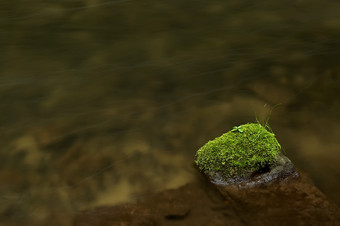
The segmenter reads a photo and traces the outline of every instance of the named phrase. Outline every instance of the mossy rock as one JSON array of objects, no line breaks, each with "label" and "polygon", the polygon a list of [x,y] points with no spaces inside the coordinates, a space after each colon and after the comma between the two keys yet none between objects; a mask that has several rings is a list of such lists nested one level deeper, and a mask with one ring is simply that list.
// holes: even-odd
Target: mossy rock
[{"label": "mossy rock", "polygon": [[266,129],[265,127],[258,123],[250,123],[235,127],[230,131],[215,139],[207,143],[197,151],[195,162],[201,171],[208,175],[217,174],[221,176],[222,178],[227,179],[235,177],[245,177],[262,170],[274,163],[277,159],[281,149],[280,145],[276,139],[274,134]]}]

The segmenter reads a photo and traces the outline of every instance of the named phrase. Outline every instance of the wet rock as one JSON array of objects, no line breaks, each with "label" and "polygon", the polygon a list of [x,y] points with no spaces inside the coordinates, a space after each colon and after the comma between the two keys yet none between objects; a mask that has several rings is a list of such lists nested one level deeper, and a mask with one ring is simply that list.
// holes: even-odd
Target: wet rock
[{"label": "wet rock", "polygon": [[207,175],[212,183],[216,185],[218,188],[228,186],[242,188],[250,188],[256,186],[266,185],[284,180],[291,178],[298,177],[298,173],[295,169],[293,163],[289,159],[289,158],[280,153],[277,158],[276,162],[271,165],[266,167],[262,169],[258,172],[254,172],[249,174],[245,176],[238,176],[227,179],[223,179],[221,175],[213,172]]},{"label": "wet rock", "polygon": [[225,205],[223,197],[217,192],[215,188],[205,182],[203,184],[195,182],[186,185],[177,189],[166,190],[157,194],[142,198],[135,204],[124,204],[112,207],[109,206],[99,207],[78,213],[74,219],[74,226],[101,225],[127,225],[131,226],[140,225],[163,225],[167,226],[173,225],[180,226],[193,225],[197,226],[202,225],[207,225],[222,226],[228,225],[233,226],[244,225],[241,220],[231,207]]},{"label": "wet rock", "polygon": [[158,194],[156,198],[152,200],[148,200],[148,204],[146,205],[150,205],[150,208],[156,207],[155,209],[157,210],[160,215],[169,220],[177,220],[184,219],[190,212],[190,204],[185,202],[183,202],[183,197],[178,196],[174,192],[170,190],[167,190],[163,192],[159,194]]},{"label": "wet rock", "polygon": [[276,163],[269,167],[267,171],[261,172],[257,172],[247,177],[224,180],[217,176],[213,177],[208,175],[209,179],[225,198],[227,202],[231,204],[235,210],[247,225],[321,225],[335,225],[340,224],[340,211],[338,206],[329,200],[319,189],[314,186],[309,178],[304,173],[296,171],[291,161],[281,153]]},{"label": "wet rock", "polygon": [[123,204],[125,205],[111,207],[107,206],[103,206],[98,208],[83,211],[76,217],[73,226],[91,226],[95,225],[108,226],[121,226],[125,225],[138,226],[150,226],[157,225],[154,217],[149,209],[143,208],[135,204]]},{"label": "wet rock", "polygon": [[[245,225],[330,225],[339,225],[340,219],[340,211],[338,206],[329,200],[321,191],[316,188],[305,174],[294,170],[285,175],[276,173],[277,167],[272,168],[272,173],[264,172],[267,176],[271,175],[272,180],[268,183],[264,182],[241,186],[216,184],[212,185],[206,181],[193,182],[177,189],[166,190],[157,194],[143,197],[135,204],[125,204],[117,206],[104,206],[80,212],[74,219],[74,226],[101,225],[181,225],[207,225],[211,226],[228,225],[232,226]],[[292,164],[288,158],[282,157],[281,161],[286,169],[291,169]],[[263,179],[265,176],[254,175],[254,177]]]}]

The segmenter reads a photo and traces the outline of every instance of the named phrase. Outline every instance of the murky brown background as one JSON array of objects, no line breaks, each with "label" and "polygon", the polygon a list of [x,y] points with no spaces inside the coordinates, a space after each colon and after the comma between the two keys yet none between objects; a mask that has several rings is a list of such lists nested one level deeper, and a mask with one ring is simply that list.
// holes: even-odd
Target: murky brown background
[{"label": "murky brown background", "polygon": [[340,204],[340,115],[339,95],[340,75],[340,2],[331,0],[259,1],[236,0],[228,1],[172,1],[98,0],[26,1],[17,0],[0,2],[0,110],[0,203],[0,223],[6,225],[69,225],[74,214],[84,208],[105,204],[110,205],[137,199],[167,188],[176,188],[194,179],[196,171],[191,167],[196,150],[206,142],[240,124],[255,121],[255,117],[263,118],[273,105],[282,103],[271,115],[270,124],[287,155],[302,169],[309,173],[319,188],[333,200]]}]

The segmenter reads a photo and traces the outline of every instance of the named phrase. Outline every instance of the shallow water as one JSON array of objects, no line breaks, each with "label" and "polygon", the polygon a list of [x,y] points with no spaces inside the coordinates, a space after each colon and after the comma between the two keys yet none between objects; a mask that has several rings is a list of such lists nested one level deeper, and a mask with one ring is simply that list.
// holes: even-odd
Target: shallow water
[{"label": "shallow water", "polygon": [[33,225],[69,225],[75,212],[88,207],[130,201],[167,188],[175,188],[195,179],[196,171],[191,167],[196,150],[206,142],[240,124],[255,121],[255,117],[262,119],[275,104],[282,103],[271,115],[270,124],[285,152],[298,167],[306,171],[325,194],[339,204],[340,146],[339,136],[340,120],[339,90],[340,65],[340,4],[336,1],[245,1],[210,2],[198,1],[101,1],[97,0],[45,2],[35,0],[27,1],[16,0],[0,4],[1,47],[0,64],[0,132],[1,138],[0,165],[0,221],[8,225],[20,225],[24,222]]}]

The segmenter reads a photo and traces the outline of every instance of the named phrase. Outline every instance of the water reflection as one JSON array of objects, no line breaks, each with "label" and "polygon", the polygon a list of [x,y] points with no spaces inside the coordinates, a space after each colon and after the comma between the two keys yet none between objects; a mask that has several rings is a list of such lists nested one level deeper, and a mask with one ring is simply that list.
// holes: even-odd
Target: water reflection
[{"label": "water reflection", "polygon": [[2,54],[0,55],[1,135],[0,168],[1,196],[0,220],[9,225],[18,225],[28,222],[32,225],[68,225],[74,213],[89,206],[129,201],[166,188],[177,187],[193,179],[194,171],[191,166],[195,151],[208,140],[220,135],[235,125],[255,120],[255,113],[261,117],[274,103],[284,103],[272,115],[271,124],[286,152],[299,167],[307,171],[326,194],[339,203],[339,140],[339,76],[340,4],[334,1],[281,1],[256,3],[249,1],[208,2],[198,1],[61,1],[57,3],[36,1],[17,1],[0,3],[1,12],[0,17]]}]

